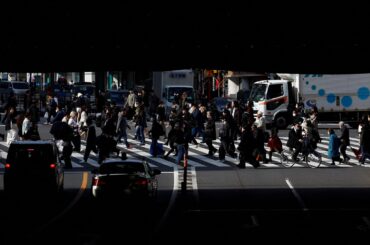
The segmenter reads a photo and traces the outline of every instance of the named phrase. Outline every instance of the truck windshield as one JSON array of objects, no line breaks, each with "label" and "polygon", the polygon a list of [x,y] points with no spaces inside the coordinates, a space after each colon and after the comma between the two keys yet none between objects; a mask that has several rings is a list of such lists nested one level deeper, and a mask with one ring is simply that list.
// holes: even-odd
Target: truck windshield
[{"label": "truck windshield", "polygon": [[267,85],[265,84],[254,84],[251,91],[250,96],[250,100],[255,101],[261,101],[265,99],[265,94]]},{"label": "truck windshield", "polygon": [[182,92],[186,92],[187,93],[187,97],[188,101],[192,102],[194,99],[193,88],[175,87],[172,87],[168,88],[168,100],[169,102],[173,102],[175,95],[182,96],[180,95],[184,93]]}]

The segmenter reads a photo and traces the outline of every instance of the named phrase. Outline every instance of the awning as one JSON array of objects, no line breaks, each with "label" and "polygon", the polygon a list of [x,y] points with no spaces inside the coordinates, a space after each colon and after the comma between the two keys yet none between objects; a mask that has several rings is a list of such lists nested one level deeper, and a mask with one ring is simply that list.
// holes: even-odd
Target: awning
[{"label": "awning", "polygon": [[224,77],[224,78],[239,77],[251,77],[266,76],[266,74],[260,73],[249,72],[237,71],[228,71],[228,72]]}]

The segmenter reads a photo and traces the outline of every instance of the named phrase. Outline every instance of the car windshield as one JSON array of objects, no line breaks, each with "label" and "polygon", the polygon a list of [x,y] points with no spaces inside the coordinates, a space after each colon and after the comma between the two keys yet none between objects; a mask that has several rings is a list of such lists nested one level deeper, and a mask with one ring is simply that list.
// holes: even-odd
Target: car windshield
[{"label": "car windshield", "polygon": [[29,85],[27,83],[23,82],[21,83],[13,83],[13,88],[16,89],[29,89]]},{"label": "car windshield", "polygon": [[250,99],[254,101],[261,101],[265,99],[266,87],[268,86],[265,84],[254,84],[252,88],[252,90],[250,94]]},{"label": "car windshield", "polygon": [[99,172],[102,174],[125,173],[129,174],[138,173],[145,173],[145,169],[143,164],[141,163],[106,163],[108,164],[104,164],[100,167]]},{"label": "car windshield", "polygon": [[168,93],[169,97],[168,100],[169,102],[173,102],[174,99],[176,94],[180,96],[179,97],[185,92],[187,93],[187,97],[188,101],[192,102],[194,99],[193,92],[193,88],[175,87],[172,87],[168,88]]}]

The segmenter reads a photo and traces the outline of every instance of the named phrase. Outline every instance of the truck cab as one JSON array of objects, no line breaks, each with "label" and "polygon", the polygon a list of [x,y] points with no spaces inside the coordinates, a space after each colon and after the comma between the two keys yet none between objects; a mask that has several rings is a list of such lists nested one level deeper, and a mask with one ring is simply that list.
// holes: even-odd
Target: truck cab
[{"label": "truck cab", "polygon": [[257,114],[258,110],[262,112],[266,120],[266,124],[273,125],[279,128],[286,128],[290,123],[292,118],[292,114],[291,110],[294,108],[295,100],[293,89],[291,81],[283,80],[262,80],[264,81],[259,81],[253,84],[249,99],[253,101],[253,106],[254,114]]}]

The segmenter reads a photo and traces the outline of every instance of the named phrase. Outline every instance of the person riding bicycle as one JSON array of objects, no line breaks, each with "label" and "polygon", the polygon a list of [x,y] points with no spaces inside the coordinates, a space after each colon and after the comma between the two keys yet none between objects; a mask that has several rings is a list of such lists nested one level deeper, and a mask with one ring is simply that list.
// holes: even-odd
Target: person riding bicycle
[{"label": "person riding bicycle", "polygon": [[311,153],[320,159],[319,161],[321,161],[321,155],[315,150],[317,147],[317,143],[321,141],[320,135],[313,125],[309,119],[305,121],[306,122],[302,125],[303,131],[303,139],[302,152],[304,156],[305,157],[309,155]]},{"label": "person riding bicycle", "polygon": [[295,122],[294,120],[293,126],[289,133],[287,144],[287,146],[291,149],[295,149],[293,154],[292,157],[294,161],[298,162],[299,160],[297,157],[299,153],[302,149],[303,142],[302,131],[300,123],[297,119]]}]

